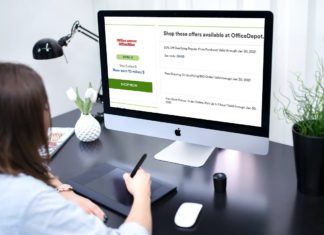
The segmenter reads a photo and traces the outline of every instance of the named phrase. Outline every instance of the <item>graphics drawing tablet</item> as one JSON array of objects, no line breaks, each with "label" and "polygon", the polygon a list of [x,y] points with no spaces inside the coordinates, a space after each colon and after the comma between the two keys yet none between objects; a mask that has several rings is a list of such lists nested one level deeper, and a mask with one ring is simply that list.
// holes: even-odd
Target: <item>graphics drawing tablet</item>
[{"label": "graphics drawing tablet", "polygon": [[[66,182],[72,185],[75,191],[106,207],[111,209],[125,216],[127,216],[130,210],[132,203],[133,199],[132,195],[128,192],[123,178],[123,174],[128,171],[113,166],[106,163],[103,163],[76,177],[68,180]],[[172,191],[176,190],[175,186],[151,177],[152,182],[151,185],[151,202],[153,203]]]}]

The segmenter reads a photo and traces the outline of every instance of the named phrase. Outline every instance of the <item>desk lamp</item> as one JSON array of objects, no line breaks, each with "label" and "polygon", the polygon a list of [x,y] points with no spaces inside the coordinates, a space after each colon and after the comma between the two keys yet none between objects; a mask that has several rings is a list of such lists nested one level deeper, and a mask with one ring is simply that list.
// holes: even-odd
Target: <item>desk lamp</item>
[{"label": "desk lamp", "polygon": [[33,58],[39,60],[44,60],[51,59],[59,57],[63,55],[63,46],[67,46],[76,32],[79,32],[97,42],[99,37],[95,34],[80,25],[79,21],[75,21],[73,25],[71,31],[71,33],[65,36],[64,36],[57,41],[53,39],[48,38],[42,39],[36,42],[33,48]]},{"label": "desk lamp", "polygon": [[[47,38],[41,39],[35,43],[35,44],[32,51],[33,55],[33,58],[37,60],[43,60],[52,59],[60,57],[64,55],[63,51],[63,47],[68,45],[70,42],[75,33],[79,32],[97,42],[98,42],[99,37],[98,36],[87,29],[81,26],[79,21],[75,21],[71,29],[71,33],[67,35],[62,37],[57,41],[53,39]],[[98,112],[95,116],[95,118],[100,122],[104,121],[103,120],[103,112]],[[102,103],[103,98],[102,95],[98,94],[97,103]],[[101,84],[98,91],[98,93],[101,89]]]}]

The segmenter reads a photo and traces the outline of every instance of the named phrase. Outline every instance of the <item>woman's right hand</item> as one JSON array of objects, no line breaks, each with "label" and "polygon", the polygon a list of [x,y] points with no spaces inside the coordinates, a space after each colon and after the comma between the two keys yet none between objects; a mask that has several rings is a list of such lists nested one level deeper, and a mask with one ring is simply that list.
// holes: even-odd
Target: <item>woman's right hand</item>
[{"label": "woman's right hand", "polygon": [[145,171],[141,168],[137,171],[137,172],[133,178],[131,178],[129,173],[125,173],[123,176],[126,186],[128,190],[133,196],[134,198],[138,197],[142,197],[146,198],[146,197],[150,198],[151,194],[151,181],[150,174]]},{"label": "woman's right hand", "polygon": [[146,229],[149,234],[152,234],[152,226],[151,203],[151,179],[149,174],[140,168],[137,172],[133,178],[131,178],[129,173],[125,173],[123,176],[128,191],[132,194],[134,198],[132,207],[128,216],[124,222],[133,222],[137,223],[141,225]]}]

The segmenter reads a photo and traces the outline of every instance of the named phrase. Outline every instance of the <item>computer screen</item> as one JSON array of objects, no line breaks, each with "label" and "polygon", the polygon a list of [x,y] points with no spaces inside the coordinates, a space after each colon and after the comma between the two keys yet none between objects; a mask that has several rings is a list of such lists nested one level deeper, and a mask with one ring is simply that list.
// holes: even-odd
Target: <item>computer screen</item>
[{"label": "computer screen", "polygon": [[[175,140],[178,141],[165,152],[170,161],[191,165],[188,154],[195,153],[195,148],[203,148],[208,156],[215,147],[230,149],[259,154],[266,154],[268,150],[272,40],[273,17],[271,12],[261,11],[99,11],[98,16],[100,49],[104,105],[105,128]],[[198,160],[197,166],[203,164],[205,160],[199,150],[193,161]],[[167,156],[157,154],[156,159],[162,159]],[[172,150],[186,151],[182,155]]]}]

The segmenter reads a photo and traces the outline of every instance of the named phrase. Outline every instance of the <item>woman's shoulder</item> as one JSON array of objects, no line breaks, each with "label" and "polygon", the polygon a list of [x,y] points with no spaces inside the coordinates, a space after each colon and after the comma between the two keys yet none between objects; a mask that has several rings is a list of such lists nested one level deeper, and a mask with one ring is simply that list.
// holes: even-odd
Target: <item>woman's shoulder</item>
[{"label": "woman's shoulder", "polygon": [[33,177],[24,174],[20,174],[16,176],[9,175],[5,174],[0,174],[0,186],[1,190],[0,199],[1,208],[0,219],[0,231],[7,231],[3,234],[15,234],[17,230],[17,226],[20,224],[26,210],[29,206],[40,194],[47,193],[53,194],[56,191],[54,189],[43,182]]},{"label": "woman's shoulder", "polygon": [[24,174],[20,174],[16,176],[4,174],[0,174],[0,187],[2,190],[7,192],[16,194],[28,192],[28,194],[33,194],[32,192],[38,193],[44,190],[53,190],[53,188],[49,186],[45,183],[31,176],[26,175]]},{"label": "woman's shoulder", "polygon": [[18,206],[23,208],[29,204],[37,195],[43,192],[49,191],[54,191],[54,189],[43,182],[33,177],[24,174],[20,174],[16,176],[8,175],[4,174],[0,174],[0,188],[2,192],[0,195],[0,201],[1,205],[6,205],[9,207]]}]

